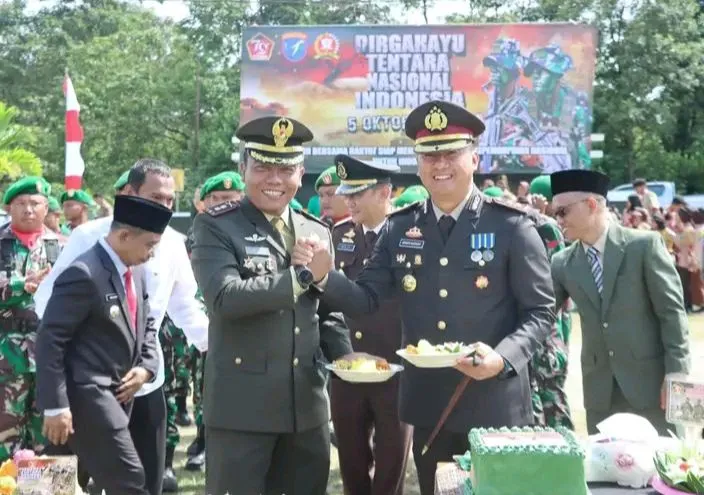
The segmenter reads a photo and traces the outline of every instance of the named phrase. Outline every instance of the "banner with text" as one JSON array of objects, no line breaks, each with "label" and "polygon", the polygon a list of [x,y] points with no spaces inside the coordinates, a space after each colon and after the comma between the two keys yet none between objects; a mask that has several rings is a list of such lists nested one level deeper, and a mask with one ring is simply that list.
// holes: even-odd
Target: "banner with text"
[{"label": "banner with text", "polygon": [[398,164],[404,172],[415,172],[416,163],[411,140],[404,135],[405,118],[413,108],[434,98],[460,104],[481,117],[487,126],[479,141],[480,173],[548,173],[569,168],[590,168],[589,158],[597,31],[591,26],[567,24],[497,24],[489,25],[405,26],[321,26],[251,27],[244,34],[241,83],[241,124],[264,115],[288,116],[300,120],[312,129],[316,139],[306,149],[306,169],[315,173],[333,164],[335,154],[346,153],[368,161]]}]

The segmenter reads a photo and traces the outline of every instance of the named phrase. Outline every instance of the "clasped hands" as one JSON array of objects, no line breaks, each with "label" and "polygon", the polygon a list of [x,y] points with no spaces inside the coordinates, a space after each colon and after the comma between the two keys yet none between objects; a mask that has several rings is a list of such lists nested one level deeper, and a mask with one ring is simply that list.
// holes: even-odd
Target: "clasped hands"
[{"label": "clasped hands", "polygon": [[323,280],[328,273],[333,269],[333,259],[326,242],[316,238],[305,238],[303,239],[298,239],[292,251],[292,258],[291,264],[294,266],[298,265],[305,266],[313,273],[315,282],[317,283]]},{"label": "clasped hands", "polygon": [[504,367],[504,358],[490,346],[481,342],[471,344],[472,352],[466,357],[458,359],[455,368],[467,376],[478,381],[489,379],[495,377],[503,371]]}]

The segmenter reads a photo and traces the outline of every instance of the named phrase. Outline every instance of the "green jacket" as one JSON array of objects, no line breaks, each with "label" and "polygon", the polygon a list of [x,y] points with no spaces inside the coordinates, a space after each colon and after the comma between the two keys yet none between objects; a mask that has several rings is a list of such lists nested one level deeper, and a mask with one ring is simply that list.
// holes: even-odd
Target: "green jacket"
[{"label": "green jacket", "polygon": [[666,373],[688,372],[690,365],[690,354],[688,336],[688,322],[683,303],[682,287],[671,257],[658,233],[624,228],[611,222],[608,230],[603,261],[603,289],[601,297],[597,289],[583,245],[579,241],[553,256],[552,273],[557,307],[561,307],[567,298],[571,297],[577,305],[581,320],[582,340],[581,358],[585,408],[605,411],[611,408],[612,383],[614,377],[631,406],[637,409],[658,408],[660,399],[660,390]]}]

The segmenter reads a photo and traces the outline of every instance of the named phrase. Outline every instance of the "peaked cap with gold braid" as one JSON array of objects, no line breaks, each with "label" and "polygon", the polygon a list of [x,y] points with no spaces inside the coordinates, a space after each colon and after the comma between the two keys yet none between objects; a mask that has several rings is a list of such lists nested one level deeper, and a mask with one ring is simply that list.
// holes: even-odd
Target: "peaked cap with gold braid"
[{"label": "peaked cap with gold braid", "polygon": [[237,138],[244,142],[245,148],[250,156],[255,160],[262,163],[283,166],[292,166],[302,164],[304,160],[304,152],[303,143],[313,141],[313,134],[305,125],[294,119],[286,117],[268,116],[251,120],[240,127],[236,132]]},{"label": "peaked cap with gold braid", "polygon": [[485,126],[479,118],[464,108],[448,102],[436,100],[425,103],[413,109],[406,119],[405,128],[406,135],[416,143],[414,149],[416,153],[434,153],[461,149],[477,142],[477,138],[484,132]]}]

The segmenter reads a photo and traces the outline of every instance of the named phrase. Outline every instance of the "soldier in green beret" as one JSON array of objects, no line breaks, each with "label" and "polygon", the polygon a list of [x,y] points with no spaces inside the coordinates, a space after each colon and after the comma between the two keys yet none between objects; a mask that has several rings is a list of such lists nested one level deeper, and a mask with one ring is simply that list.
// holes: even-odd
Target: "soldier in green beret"
[{"label": "soldier in green beret", "polygon": [[62,209],[58,200],[51,195],[48,199],[48,212],[45,218],[44,223],[47,228],[55,233],[57,236],[61,245],[64,245],[70,232],[65,227],[61,225],[61,219]]},{"label": "soldier in green beret", "polygon": [[321,173],[314,185],[315,190],[320,199],[320,209],[321,219],[331,226],[348,217],[349,213],[343,197],[336,195],[336,191],[341,182],[336,170],[336,166],[332,166]]},{"label": "soldier in green beret", "polygon": [[10,458],[17,450],[24,449],[42,450],[44,442],[42,431],[42,416],[33,404],[35,381],[35,370],[34,344],[38,322],[32,296],[39,284],[58,257],[60,247],[57,235],[43,224],[48,212],[48,199],[51,188],[47,181],[40,177],[29,176],[17,181],[7,189],[3,201],[11,219],[10,223],[0,228],[0,367],[3,371],[0,381],[0,462]]},{"label": "soldier in green beret", "polygon": [[501,198],[504,196],[504,192],[501,188],[496,186],[492,186],[487,188],[482,191],[484,195],[495,198]]},{"label": "soldier in green beret", "polygon": [[62,194],[60,198],[66,222],[66,227],[71,231],[77,227],[89,221],[89,211],[95,204],[93,200],[89,194],[81,189],[77,190],[69,189]]},{"label": "soldier in green beret", "polygon": [[397,197],[392,201],[394,208],[400,208],[413,203],[420,201],[425,201],[429,196],[429,192],[422,186],[419,185],[415,186],[411,186],[407,188]]},{"label": "soldier in green beret", "polygon": [[128,169],[120,176],[114,184],[113,187],[115,191],[116,194],[121,194],[123,189],[127,185],[128,181],[129,175],[130,170]]}]

